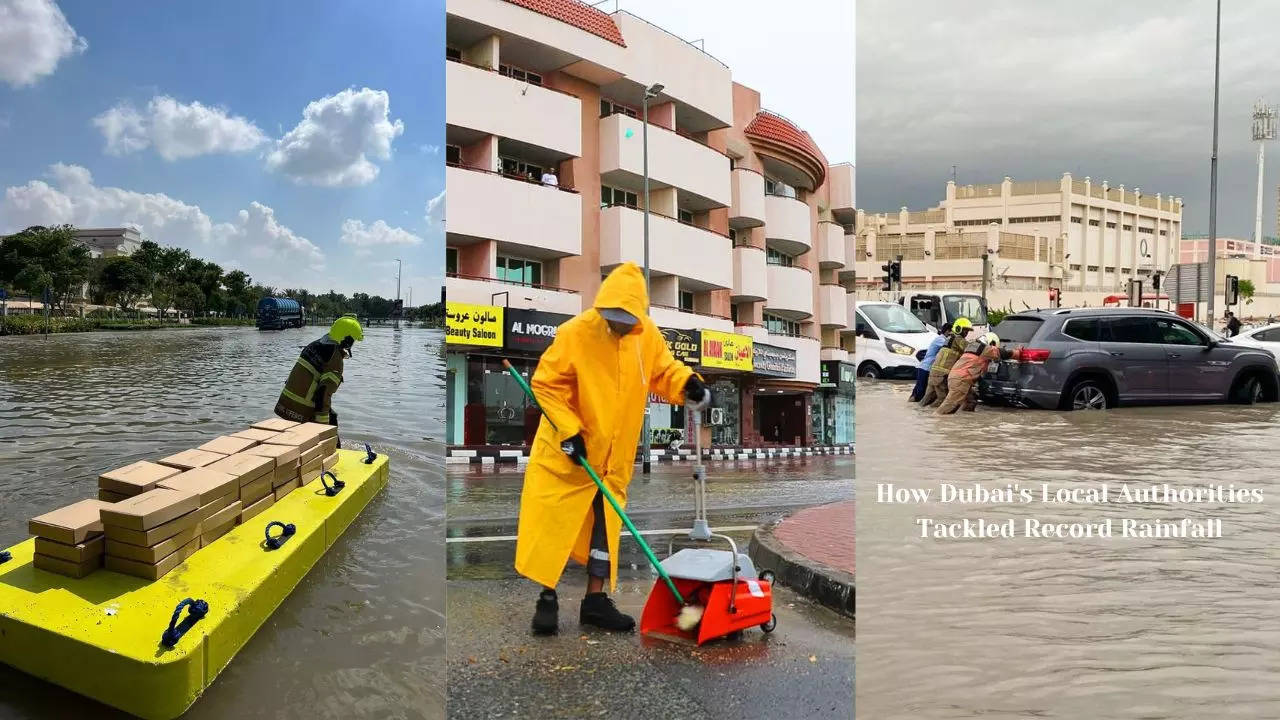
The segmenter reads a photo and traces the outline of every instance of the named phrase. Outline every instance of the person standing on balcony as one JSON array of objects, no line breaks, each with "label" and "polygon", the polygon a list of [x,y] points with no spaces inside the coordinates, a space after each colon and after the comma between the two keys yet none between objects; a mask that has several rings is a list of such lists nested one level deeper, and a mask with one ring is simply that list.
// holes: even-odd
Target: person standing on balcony
[{"label": "person standing on balcony", "polygon": [[628,632],[634,629],[635,619],[619,611],[603,589],[606,578],[615,590],[622,519],[610,509],[579,461],[587,460],[623,508],[635,463],[636,451],[650,392],[696,412],[710,405],[711,392],[693,370],[673,357],[661,333],[647,314],[649,303],[643,273],[634,263],[624,263],[603,281],[593,307],[561,325],[551,346],[543,353],[532,378],[532,389],[544,413],[532,446],[521,495],[514,569],[543,587],[537,600],[531,628],[536,635],[554,634],[558,629],[558,601],[556,589],[569,558],[586,566],[588,580],[578,622],[613,631]]},{"label": "person standing on balcony", "polygon": [[542,184],[555,187],[558,187],[558,178],[553,169],[551,168],[546,168],[543,173],[541,179]]}]

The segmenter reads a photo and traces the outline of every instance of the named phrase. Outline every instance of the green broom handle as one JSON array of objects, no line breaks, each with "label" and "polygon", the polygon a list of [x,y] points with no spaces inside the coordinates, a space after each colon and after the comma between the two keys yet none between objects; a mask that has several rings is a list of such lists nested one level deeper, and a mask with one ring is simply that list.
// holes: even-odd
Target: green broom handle
[{"label": "green broom handle", "polygon": [[[652,550],[584,456],[579,459],[580,463],[629,530],[659,575],[666,583],[676,599],[683,606],[686,602]],[[558,431],[554,423],[541,407],[536,398],[532,389],[505,358],[503,362],[504,367],[517,382],[537,408],[546,416],[550,425]]]}]

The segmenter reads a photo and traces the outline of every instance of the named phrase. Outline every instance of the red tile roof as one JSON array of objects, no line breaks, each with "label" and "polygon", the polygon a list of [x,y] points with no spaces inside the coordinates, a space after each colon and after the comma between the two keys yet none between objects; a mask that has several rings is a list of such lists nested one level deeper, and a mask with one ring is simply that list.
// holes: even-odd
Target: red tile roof
[{"label": "red tile roof", "polygon": [[559,21],[566,23],[621,46],[627,47],[619,29],[612,17],[600,10],[577,0],[505,0],[511,3]]},{"label": "red tile roof", "polygon": [[820,185],[824,180],[828,163],[824,155],[808,133],[802,130],[785,118],[770,112],[761,110],[746,127],[744,133],[748,138],[779,144],[790,150],[808,158],[815,166],[809,169],[815,176],[815,182]]}]

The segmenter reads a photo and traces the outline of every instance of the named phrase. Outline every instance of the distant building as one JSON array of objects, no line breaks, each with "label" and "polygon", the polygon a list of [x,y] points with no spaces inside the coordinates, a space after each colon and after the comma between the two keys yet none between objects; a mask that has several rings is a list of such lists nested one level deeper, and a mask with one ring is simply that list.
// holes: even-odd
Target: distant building
[{"label": "distant building", "polygon": [[89,248],[93,257],[110,257],[120,255],[129,255],[138,250],[143,238],[137,228],[127,227],[116,228],[84,228],[76,229],[75,234],[78,241]]}]

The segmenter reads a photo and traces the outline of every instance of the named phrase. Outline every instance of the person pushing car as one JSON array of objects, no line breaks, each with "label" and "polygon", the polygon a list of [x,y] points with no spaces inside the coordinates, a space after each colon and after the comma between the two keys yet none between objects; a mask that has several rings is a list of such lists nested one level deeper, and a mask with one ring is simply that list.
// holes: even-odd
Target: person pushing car
[{"label": "person pushing car", "polygon": [[977,402],[975,386],[992,361],[1011,358],[1017,359],[1021,352],[1018,347],[1011,350],[1001,350],[998,336],[994,333],[988,332],[977,340],[967,345],[965,351],[955,363],[947,376],[947,395],[937,409],[937,414],[952,414],[962,407],[968,412],[976,409]]},{"label": "person pushing car", "polygon": [[948,336],[935,355],[930,370],[924,395],[920,400],[920,407],[928,407],[945,397],[948,373],[964,351],[966,344],[965,337],[973,325],[968,318],[961,317],[953,322]]},{"label": "person pushing car", "polygon": [[624,509],[648,398],[652,392],[697,413],[709,405],[712,395],[698,375],[672,355],[657,327],[647,315],[649,305],[643,272],[633,263],[625,263],[610,273],[601,286],[593,306],[560,326],[552,344],[543,354],[532,377],[532,390],[545,415],[536,432],[522,489],[515,554],[515,570],[542,586],[531,625],[535,634],[554,634],[558,628],[558,598],[556,589],[569,557],[586,567],[588,580],[579,615],[580,624],[624,632],[634,629],[634,619],[618,610],[603,588],[607,578],[610,592],[616,589],[618,550],[622,523],[617,513],[606,509],[603,497],[578,461],[585,458]]}]

